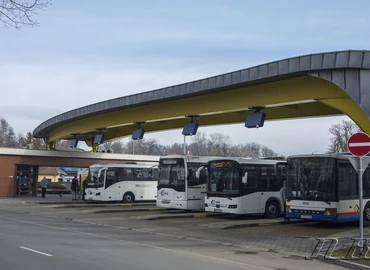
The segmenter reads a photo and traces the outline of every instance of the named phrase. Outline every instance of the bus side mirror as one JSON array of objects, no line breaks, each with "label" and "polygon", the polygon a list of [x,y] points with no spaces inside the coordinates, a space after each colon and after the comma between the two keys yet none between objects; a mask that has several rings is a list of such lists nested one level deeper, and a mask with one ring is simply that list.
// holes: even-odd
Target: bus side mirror
[{"label": "bus side mirror", "polygon": [[245,172],[244,176],[242,178],[242,182],[243,184],[247,184],[248,172]]},{"label": "bus side mirror", "polygon": [[202,166],[198,168],[196,172],[196,178],[199,179],[200,177],[200,172],[206,167]]}]

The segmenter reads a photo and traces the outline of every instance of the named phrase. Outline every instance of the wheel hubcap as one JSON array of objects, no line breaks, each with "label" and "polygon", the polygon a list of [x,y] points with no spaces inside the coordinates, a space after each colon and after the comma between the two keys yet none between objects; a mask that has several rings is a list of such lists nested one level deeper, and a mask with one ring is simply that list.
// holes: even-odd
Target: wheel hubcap
[{"label": "wheel hubcap", "polygon": [[370,208],[368,207],[366,207],[364,213],[365,211],[365,219],[369,221],[370,221]]},{"label": "wheel hubcap", "polygon": [[276,207],[274,205],[270,205],[269,208],[269,212],[273,214],[275,214],[276,210]]}]

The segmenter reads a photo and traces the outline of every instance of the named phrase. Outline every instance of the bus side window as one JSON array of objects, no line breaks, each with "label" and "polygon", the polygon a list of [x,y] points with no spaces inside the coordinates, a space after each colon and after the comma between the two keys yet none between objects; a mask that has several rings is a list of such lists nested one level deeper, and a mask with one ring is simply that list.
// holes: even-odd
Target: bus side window
[{"label": "bus side window", "polygon": [[152,181],[157,181],[159,177],[159,169],[157,168],[153,168],[149,169],[152,171],[149,174],[149,179],[147,180]]},{"label": "bus side window", "polygon": [[370,167],[367,167],[367,168],[363,174],[363,197],[370,198]]},{"label": "bus side window", "polygon": [[260,179],[261,169],[258,167],[248,167],[248,166],[244,168],[244,172],[248,172],[248,179],[247,184],[243,184],[242,187],[243,194],[248,194],[256,192],[258,189],[258,184]]},{"label": "bus side window", "polygon": [[116,168],[109,168],[106,172],[106,179],[105,188],[107,188],[112,185],[116,182]]},{"label": "bus side window", "polygon": [[126,176],[125,181],[133,181],[134,179],[134,175],[132,174],[134,174],[133,170],[135,169],[132,168],[123,168],[123,169],[125,172]]},{"label": "bus side window", "polygon": [[356,172],[350,163],[340,163],[339,167],[338,176],[339,199],[354,199],[358,198],[357,185],[357,174]]},{"label": "bus side window", "polygon": [[208,173],[207,169],[203,168],[205,169],[201,170],[200,174],[200,178],[199,181],[200,179],[200,184],[206,184],[207,180]]},{"label": "bus side window", "polygon": [[189,167],[188,172],[188,185],[191,186],[196,186],[201,184],[202,178],[202,172],[204,169],[201,172],[199,180],[196,176],[197,167]]}]

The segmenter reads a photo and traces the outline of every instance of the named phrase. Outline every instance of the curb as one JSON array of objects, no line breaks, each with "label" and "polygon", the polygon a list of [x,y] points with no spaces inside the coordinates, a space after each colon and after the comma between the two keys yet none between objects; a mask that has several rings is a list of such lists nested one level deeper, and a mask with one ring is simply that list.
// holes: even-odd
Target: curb
[{"label": "curb", "polygon": [[85,201],[77,202],[67,201],[65,202],[35,202],[35,204],[46,205],[60,205],[59,208],[64,208],[83,207],[130,207],[149,206],[155,206],[155,203],[129,204],[112,204],[94,203],[92,202],[88,203]]},{"label": "curb", "polygon": [[307,223],[307,221],[300,221],[302,220],[294,221],[286,221],[282,220],[284,221],[278,221],[270,222],[268,221],[264,222],[260,222],[244,224],[239,224],[227,226],[221,229],[227,230],[228,229],[233,229],[251,227],[256,227],[271,226],[284,225],[288,224],[292,224]]},{"label": "curb", "polygon": [[344,267],[348,269],[361,270],[369,270],[370,268],[369,266],[364,265],[348,261],[344,260],[336,259],[325,259],[323,255],[319,255],[316,259],[327,263],[330,264],[338,265]]},{"label": "curb", "polygon": [[[199,214],[184,215],[178,214],[168,215],[158,216],[154,216],[146,218],[139,218],[137,219],[144,220],[158,220],[165,219],[182,218],[206,218],[215,216],[217,215],[213,215],[212,213],[207,214],[205,213],[197,213]],[[216,216],[221,216],[219,214]]]},{"label": "curb", "polygon": [[125,209],[116,209],[102,210],[98,210],[93,212],[94,214],[105,213],[113,213],[126,212],[130,212],[147,211],[163,211],[167,209],[161,208],[141,208],[137,209],[133,208],[127,208]]}]

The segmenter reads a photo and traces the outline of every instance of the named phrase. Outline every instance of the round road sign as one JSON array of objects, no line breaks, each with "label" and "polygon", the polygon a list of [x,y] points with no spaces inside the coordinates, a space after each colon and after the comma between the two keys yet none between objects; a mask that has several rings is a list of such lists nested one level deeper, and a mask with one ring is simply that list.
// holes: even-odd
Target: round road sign
[{"label": "round road sign", "polygon": [[348,148],[351,153],[356,156],[363,156],[367,155],[370,151],[370,137],[368,134],[362,133],[355,133],[349,138],[348,143]]}]

